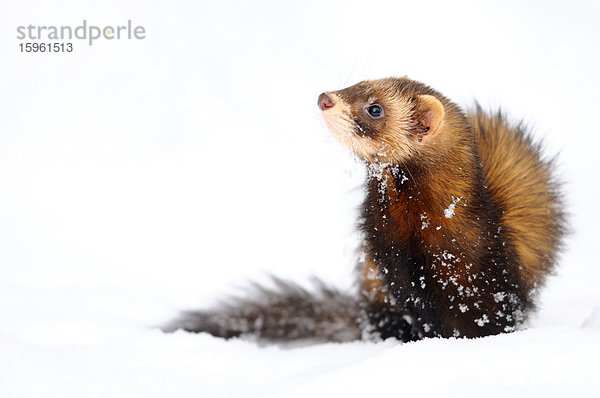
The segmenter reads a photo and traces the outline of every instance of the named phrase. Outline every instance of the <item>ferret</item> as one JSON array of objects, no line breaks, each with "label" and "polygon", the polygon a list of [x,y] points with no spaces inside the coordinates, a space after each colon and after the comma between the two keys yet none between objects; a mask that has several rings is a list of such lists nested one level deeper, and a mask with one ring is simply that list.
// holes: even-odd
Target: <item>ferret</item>
[{"label": "ferret", "polygon": [[406,342],[432,337],[479,337],[515,331],[522,326],[534,308],[536,294],[554,268],[567,229],[562,194],[554,173],[554,161],[543,157],[540,144],[535,142],[522,124],[510,124],[501,112],[486,113],[478,105],[469,114],[440,93],[424,84],[404,77],[365,81],[341,90],[322,93],[318,98],[318,105],[327,126],[335,138],[350,149],[367,168],[364,199],[359,220],[359,229],[363,239],[358,268],[358,291],[354,294],[341,292],[318,281],[312,290],[275,278],[273,288],[257,286],[247,298],[233,299],[210,310],[187,312],[165,327],[166,332],[181,329],[192,332],[205,332],[221,337],[252,336],[261,340],[277,342],[303,339],[338,342],[394,338]]}]

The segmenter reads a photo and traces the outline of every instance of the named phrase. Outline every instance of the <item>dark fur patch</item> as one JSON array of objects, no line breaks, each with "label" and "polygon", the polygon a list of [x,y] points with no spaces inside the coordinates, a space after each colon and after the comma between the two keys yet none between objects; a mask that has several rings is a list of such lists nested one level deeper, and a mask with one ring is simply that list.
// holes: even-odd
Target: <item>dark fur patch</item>
[{"label": "dark fur patch", "polygon": [[331,341],[344,342],[360,339],[361,333],[359,326],[360,314],[357,299],[332,288],[315,278],[312,292],[296,284],[273,277],[274,289],[255,284],[251,287],[252,292],[246,298],[231,298],[218,307],[208,311],[193,311],[183,313],[179,318],[162,329],[169,332],[180,329],[192,332],[207,332],[218,337],[229,338],[247,335],[260,339],[275,341],[306,339],[316,341]]}]

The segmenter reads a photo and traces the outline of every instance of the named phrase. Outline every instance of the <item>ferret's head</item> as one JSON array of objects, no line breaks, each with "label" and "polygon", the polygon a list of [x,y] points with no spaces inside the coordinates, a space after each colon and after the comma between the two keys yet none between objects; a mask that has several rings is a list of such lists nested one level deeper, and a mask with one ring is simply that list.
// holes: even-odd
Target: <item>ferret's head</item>
[{"label": "ferret's head", "polygon": [[442,130],[447,129],[454,119],[448,110],[454,111],[456,107],[444,97],[424,84],[405,78],[388,78],[371,81],[364,81],[342,90],[322,93],[318,99],[318,104],[327,125],[336,139],[348,146],[358,156],[368,162],[394,163],[405,162],[418,155],[427,152],[440,138]]}]

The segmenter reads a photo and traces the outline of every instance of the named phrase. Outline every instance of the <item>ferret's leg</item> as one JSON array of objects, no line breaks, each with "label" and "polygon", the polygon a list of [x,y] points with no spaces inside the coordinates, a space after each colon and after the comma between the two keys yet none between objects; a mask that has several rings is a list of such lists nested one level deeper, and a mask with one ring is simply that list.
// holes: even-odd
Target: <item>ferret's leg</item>
[{"label": "ferret's leg", "polygon": [[411,324],[412,318],[408,316],[403,307],[396,305],[395,299],[387,292],[379,275],[377,270],[377,266],[367,255],[365,258],[359,262],[358,267],[360,290],[360,303],[362,315],[362,329],[365,335],[363,339],[376,338],[386,339],[392,337],[405,342],[419,340],[419,334],[414,329]]}]

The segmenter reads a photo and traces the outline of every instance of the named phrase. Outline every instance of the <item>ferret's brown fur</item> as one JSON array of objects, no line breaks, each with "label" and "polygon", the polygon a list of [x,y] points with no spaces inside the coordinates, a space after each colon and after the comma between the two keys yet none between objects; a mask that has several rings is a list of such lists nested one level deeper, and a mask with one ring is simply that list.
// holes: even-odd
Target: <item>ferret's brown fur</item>
[{"label": "ferret's brown fur", "polygon": [[[306,338],[342,341],[374,337],[393,337],[406,341],[429,337],[475,337],[513,331],[523,322],[534,306],[535,292],[553,269],[565,230],[565,219],[560,192],[552,174],[552,162],[543,159],[539,149],[522,126],[509,124],[501,113],[487,114],[478,107],[468,114],[438,92],[423,84],[405,77],[362,82],[342,90],[323,93],[319,98],[319,105],[327,125],[337,139],[349,147],[367,166],[366,196],[362,208],[360,227],[364,237],[363,254],[358,265],[360,292],[358,297],[346,296],[322,285],[316,297],[295,285],[278,282],[279,290],[260,289],[259,299],[245,299],[213,311],[193,312],[171,326],[192,331],[207,331],[218,336],[229,337],[247,334],[273,340]],[[372,107],[377,107],[382,113],[371,114]]]},{"label": "ferret's brown fur", "polygon": [[[362,283],[367,316],[375,320],[370,322],[375,330],[384,335],[402,337],[406,332],[396,333],[398,318],[391,329],[384,325],[394,317],[387,312],[398,313],[410,326],[411,339],[426,336],[483,336],[512,330],[522,322],[533,305],[533,293],[553,267],[564,230],[564,217],[560,195],[551,175],[551,162],[542,160],[539,149],[520,126],[511,126],[500,113],[489,116],[478,108],[470,115],[465,115],[459,107],[434,90],[418,82],[403,78],[363,82],[343,90],[326,94],[334,105],[323,109],[323,116],[335,136],[367,163],[370,172],[361,223],[365,238]],[[383,107],[384,116],[373,120],[366,110],[374,103]]]}]

